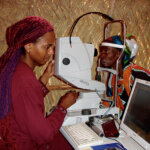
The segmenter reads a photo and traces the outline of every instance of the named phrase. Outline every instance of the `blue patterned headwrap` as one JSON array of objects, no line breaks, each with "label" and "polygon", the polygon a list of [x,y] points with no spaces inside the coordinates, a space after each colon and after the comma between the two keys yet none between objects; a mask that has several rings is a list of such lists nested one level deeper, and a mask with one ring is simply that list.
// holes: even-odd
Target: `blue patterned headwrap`
[{"label": "blue patterned headwrap", "polygon": [[[123,67],[124,67],[131,61],[132,61],[136,54],[138,47],[134,36],[132,35],[128,35],[126,39],[126,41],[125,46],[126,46],[124,50],[123,58],[122,63]],[[106,42],[111,43],[117,44],[118,45],[123,46],[124,42],[122,37],[117,35],[113,36],[103,41],[102,44]],[[124,49],[122,48],[117,48],[121,51]]]}]

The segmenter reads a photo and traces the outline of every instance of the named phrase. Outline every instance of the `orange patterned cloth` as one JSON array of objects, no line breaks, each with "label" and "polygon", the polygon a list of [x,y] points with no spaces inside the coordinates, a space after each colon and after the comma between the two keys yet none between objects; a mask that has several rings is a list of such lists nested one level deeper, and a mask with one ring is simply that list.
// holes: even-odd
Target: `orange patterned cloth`
[{"label": "orange patterned cloth", "polygon": [[[118,78],[117,87],[117,100],[116,104],[118,108],[119,107],[121,114],[124,112],[129,96],[134,82],[135,78],[138,78],[150,81],[150,72],[147,70],[135,64],[129,63],[131,64],[127,65],[123,71],[123,77],[119,79]],[[109,93],[108,97],[109,95],[114,101],[115,87],[115,75],[112,75],[112,77],[108,79],[107,86],[107,90],[111,90],[112,94],[111,96]],[[110,106],[109,102],[104,102],[103,104],[107,106]],[[111,85],[108,84],[111,83]],[[108,81],[111,80],[110,82]]]}]

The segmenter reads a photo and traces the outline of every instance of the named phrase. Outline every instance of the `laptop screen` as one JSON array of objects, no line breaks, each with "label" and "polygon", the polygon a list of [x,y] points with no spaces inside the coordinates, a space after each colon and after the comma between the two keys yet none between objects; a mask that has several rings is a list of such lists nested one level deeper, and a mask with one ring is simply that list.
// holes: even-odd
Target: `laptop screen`
[{"label": "laptop screen", "polygon": [[121,126],[123,130],[143,147],[146,149],[149,149],[150,147],[150,82],[138,79],[136,79],[132,89],[124,115],[122,121]]}]

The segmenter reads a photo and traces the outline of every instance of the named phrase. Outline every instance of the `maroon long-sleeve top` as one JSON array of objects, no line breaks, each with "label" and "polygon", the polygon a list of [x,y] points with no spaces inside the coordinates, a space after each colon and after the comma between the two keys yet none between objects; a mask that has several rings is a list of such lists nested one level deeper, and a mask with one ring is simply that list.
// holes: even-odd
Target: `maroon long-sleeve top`
[{"label": "maroon long-sleeve top", "polygon": [[[52,149],[52,145],[57,143],[56,142],[57,138],[59,134],[59,129],[61,126],[63,122],[64,118],[66,114],[66,110],[59,106],[57,107],[49,117],[45,118],[44,115],[44,104],[43,102],[45,94],[47,94],[47,91],[36,78],[35,74],[32,69],[28,67],[25,63],[21,62],[19,62],[14,73],[12,81],[12,95],[11,120],[11,129],[13,138],[15,141],[17,146],[17,150],[28,150],[33,149],[31,150],[44,149]],[[63,140],[64,145],[66,144]]]}]

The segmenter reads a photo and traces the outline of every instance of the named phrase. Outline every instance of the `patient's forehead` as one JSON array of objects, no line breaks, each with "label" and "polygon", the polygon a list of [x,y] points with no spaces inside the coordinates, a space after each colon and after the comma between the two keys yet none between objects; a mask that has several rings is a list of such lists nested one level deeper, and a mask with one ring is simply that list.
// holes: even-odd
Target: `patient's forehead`
[{"label": "patient's forehead", "polygon": [[100,52],[104,51],[117,52],[122,50],[119,49],[114,47],[104,46],[100,46],[99,51],[100,49]]}]

